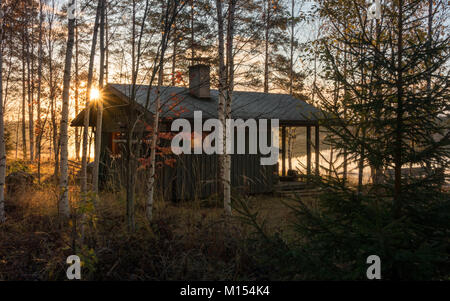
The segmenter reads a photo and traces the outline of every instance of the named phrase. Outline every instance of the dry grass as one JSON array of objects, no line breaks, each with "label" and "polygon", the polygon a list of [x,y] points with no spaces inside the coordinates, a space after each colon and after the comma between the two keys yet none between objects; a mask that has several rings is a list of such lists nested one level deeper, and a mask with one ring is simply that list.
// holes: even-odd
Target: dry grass
[{"label": "dry grass", "polygon": [[[136,232],[129,233],[125,222],[126,208],[124,193],[102,192],[94,208],[80,204],[77,186],[71,186],[71,203],[73,215],[68,225],[61,226],[58,219],[57,206],[58,186],[49,182],[24,191],[13,200],[8,200],[6,208],[8,215],[7,223],[0,226],[0,280],[28,280],[65,279],[66,257],[75,253],[82,258],[84,279],[112,279],[121,280],[130,279],[205,280],[244,279],[248,280],[264,278],[262,271],[252,257],[252,250],[247,241],[255,230],[241,221],[238,217],[229,218],[223,215],[223,209],[218,206],[213,207],[203,201],[172,203],[159,200],[155,203],[154,220],[150,224],[144,217],[144,197],[138,196],[136,202]],[[278,198],[269,196],[253,196],[248,198],[247,203],[252,211],[259,212],[258,221],[266,220],[266,230],[283,233],[288,227],[290,216],[289,211]],[[85,212],[84,225],[82,228],[81,212]]]}]

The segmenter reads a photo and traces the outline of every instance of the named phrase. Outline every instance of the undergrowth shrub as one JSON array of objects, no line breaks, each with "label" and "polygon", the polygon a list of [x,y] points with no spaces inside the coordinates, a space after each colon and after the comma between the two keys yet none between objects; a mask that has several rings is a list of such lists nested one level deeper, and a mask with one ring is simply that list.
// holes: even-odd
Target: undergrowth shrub
[{"label": "undergrowth shrub", "polygon": [[21,160],[16,160],[14,161],[8,162],[7,167],[7,174],[20,171],[28,173],[31,173],[31,168],[29,163],[25,161]]},{"label": "undergrowth shrub", "polygon": [[[66,258],[71,255],[80,255],[82,266],[82,280],[255,280],[253,260],[247,249],[246,234],[235,220],[222,216],[210,216],[207,210],[200,214],[194,205],[185,209],[166,204],[158,203],[161,208],[156,208],[153,223],[148,223],[143,214],[136,217],[137,228],[134,233],[128,232],[124,218],[125,205],[118,194],[88,195],[86,204],[76,199],[71,201],[72,214],[68,225],[60,225],[56,208],[57,195],[48,192],[46,202],[44,192],[36,190],[32,196],[28,195],[29,201],[19,202],[23,206],[0,227],[0,280],[66,280]],[[138,209],[143,204],[137,204]]]},{"label": "undergrowth shrub", "polygon": [[329,190],[321,195],[317,203],[313,208],[300,197],[285,202],[296,216],[291,225],[294,235],[290,240],[283,239],[276,233],[269,234],[264,230],[264,225],[258,222],[257,215],[247,208],[244,202],[239,202],[238,207],[243,219],[254,228],[257,239],[252,240],[258,266],[263,266],[270,279],[296,280],[300,279],[313,280],[367,280],[366,273],[368,266],[366,260],[369,255],[378,255],[381,260],[381,279],[412,280],[450,280],[450,246],[449,241],[450,199],[449,194],[432,187],[421,188],[405,193],[405,205],[399,218],[393,216],[391,198],[387,197],[383,198],[368,194],[359,195],[355,193]]}]

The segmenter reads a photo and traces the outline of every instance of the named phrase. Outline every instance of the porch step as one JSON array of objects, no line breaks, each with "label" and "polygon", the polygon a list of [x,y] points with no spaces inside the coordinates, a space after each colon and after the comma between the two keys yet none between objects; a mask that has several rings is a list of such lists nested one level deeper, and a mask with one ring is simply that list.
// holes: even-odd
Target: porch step
[{"label": "porch step", "polygon": [[303,182],[280,182],[274,186],[275,191],[285,191],[302,190],[307,188],[307,183]]}]

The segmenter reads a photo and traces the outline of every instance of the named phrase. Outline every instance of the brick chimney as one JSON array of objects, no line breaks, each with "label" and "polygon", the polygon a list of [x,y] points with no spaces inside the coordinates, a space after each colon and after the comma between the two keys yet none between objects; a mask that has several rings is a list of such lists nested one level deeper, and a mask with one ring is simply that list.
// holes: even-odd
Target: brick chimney
[{"label": "brick chimney", "polygon": [[197,64],[199,65],[194,65],[189,67],[189,93],[197,98],[206,99],[210,98],[210,66],[201,64]]}]

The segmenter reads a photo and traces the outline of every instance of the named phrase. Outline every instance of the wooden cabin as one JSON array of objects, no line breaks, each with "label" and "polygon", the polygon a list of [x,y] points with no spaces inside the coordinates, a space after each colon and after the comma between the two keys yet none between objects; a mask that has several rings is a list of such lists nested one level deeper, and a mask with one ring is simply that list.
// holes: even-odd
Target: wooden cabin
[{"label": "wooden cabin", "polygon": [[[286,162],[286,127],[307,127],[307,172],[311,174],[311,129],[314,128],[316,132],[315,150],[318,155],[319,143],[319,125],[318,120],[319,110],[303,101],[286,94],[279,94],[239,91],[234,90],[231,113],[233,119],[278,119],[280,130],[280,153],[282,160],[281,175],[277,164],[266,166],[260,164],[261,154],[231,154],[232,164],[231,171],[232,189],[252,194],[273,192],[274,186],[280,177],[287,177]],[[100,172],[102,179],[99,183],[104,183],[104,179],[118,177],[118,169],[122,167],[121,143],[125,142],[124,133],[128,123],[134,119],[129,116],[136,113],[144,121],[142,129],[137,123],[135,130],[147,131],[154,115],[154,102],[157,90],[154,86],[149,94],[149,86],[137,86],[133,97],[132,86],[125,84],[108,84],[102,92],[103,114],[101,156],[101,167]],[[172,165],[161,164],[157,174],[159,191],[166,199],[181,200],[209,197],[218,191],[217,163],[218,155],[196,154],[173,155]],[[197,65],[189,68],[189,88],[170,86],[160,87],[161,113],[160,131],[170,133],[171,123],[175,118],[183,118],[193,122],[195,111],[201,111],[203,119],[217,118],[218,90],[210,89],[209,66]],[[92,103],[90,114],[90,125],[95,131],[96,121],[96,104]],[[83,127],[84,109],[70,124],[75,127]],[[158,155],[158,160],[162,163],[166,160]],[[318,171],[318,162],[315,162],[316,171]],[[166,142],[165,146],[170,145],[170,141]],[[130,103],[133,108],[130,113]]]}]

